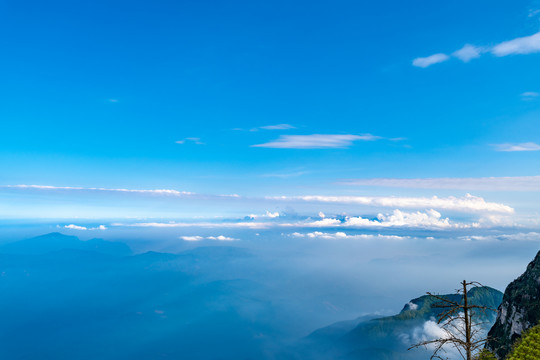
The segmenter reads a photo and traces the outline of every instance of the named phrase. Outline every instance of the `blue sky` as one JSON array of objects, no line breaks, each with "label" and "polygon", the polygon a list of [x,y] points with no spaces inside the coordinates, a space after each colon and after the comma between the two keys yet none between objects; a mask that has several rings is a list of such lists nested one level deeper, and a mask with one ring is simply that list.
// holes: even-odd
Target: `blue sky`
[{"label": "blue sky", "polygon": [[[540,150],[540,1],[369,2],[347,1],[96,1],[83,3],[64,1],[1,1],[0,8],[2,85],[0,89],[0,215],[6,218],[158,218],[214,217],[233,218],[271,213],[328,218],[328,214],[391,221],[394,211],[424,214],[426,218],[409,220],[430,227],[436,219],[471,224],[488,219],[498,226],[536,228],[538,215]],[[505,213],[488,206],[474,208],[478,201],[513,209]],[[433,197],[470,204],[464,207],[444,205]],[[338,196],[333,199],[305,200],[307,195]],[[384,202],[395,197],[409,200]],[[180,193],[157,192],[166,188]]]}]

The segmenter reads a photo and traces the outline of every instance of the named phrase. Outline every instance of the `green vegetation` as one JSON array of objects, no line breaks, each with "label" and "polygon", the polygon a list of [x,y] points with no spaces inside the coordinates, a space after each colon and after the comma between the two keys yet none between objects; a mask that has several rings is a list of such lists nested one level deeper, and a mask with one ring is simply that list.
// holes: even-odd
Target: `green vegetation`
[{"label": "green vegetation", "polygon": [[514,344],[512,353],[507,357],[507,360],[531,360],[540,359],[540,325],[537,325],[524,333],[520,339]]},{"label": "green vegetation", "polygon": [[483,349],[482,351],[477,354],[474,358],[474,360],[497,360],[497,359],[494,354],[490,351],[486,349]]}]

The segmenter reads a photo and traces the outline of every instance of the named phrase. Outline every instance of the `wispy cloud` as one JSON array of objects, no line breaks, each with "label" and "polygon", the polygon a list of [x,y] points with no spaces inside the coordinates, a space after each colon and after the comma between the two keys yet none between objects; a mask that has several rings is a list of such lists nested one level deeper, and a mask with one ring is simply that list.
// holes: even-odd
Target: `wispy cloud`
[{"label": "wispy cloud", "polygon": [[518,38],[500,43],[492,48],[491,51],[495,56],[504,56],[516,54],[528,54],[533,53],[540,52],[540,32],[539,32],[532,35]]},{"label": "wispy cloud", "polygon": [[188,137],[181,140],[176,141],[175,143],[180,144],[192,143],[198,145],[203,145],[206,143],[202,142],[201,143],[201,139],[197,137]]},{"label": "wispy cloud", "polygon": [[274,125],[260,126],[259,129],[266,130],[280,130],[295,129],[295,127],[289,124],[276,124],[278,125]]},{"label": "wispy cloud", "polygon": [[296,129],[296,127],[290,124],[280,124],[260,126],[248,129],[240,128],[235,128],[231,130],[240,131],[245,131],[256,132],[262,130],[283,130]]},{"label": "wispy cloud", "polygon": [[529,9],[528,17],[534,17],[538,15],[539,13],[540,15],[540,9]]},{"label": "wispy cloud", "polygon": [[448,60],[450,57],[447,55],[443,53],[438,53],[425,57],[420,57],[416,58],[412,61],[413,66],[424,68],[428,67],[434,64],[441,63]]},{"label": "wispy cloud", "polygon": [[129,223],[114,223],[110,226],[128,227],[167,228],[187,228],[191,227],[196,228],[234,228],[257,229],[262,229],[269,228],[273,224],[266,222],[254,222],[244,221],[242,222],[164,222],[166,223],[158,222],[151,222]]},{"label": "wispy cloud", "polygon": [[47,190],[85,191],[112,192],[142,194],[167,195],[178,196],[184,196],[197,195],[194,193],[185,191],[181,191],[169,189],[162,189],[144,190],[134,189],[114,188],[76,187],[60,186],[38,185],[26,185],[23,184],[19,185],[0,185],[0,188],[24,189]]},{"label": "wispy cloud", "polygon": [[510,152],[531,151],[539,151],[540,149],[540,145],[537,144],[533,142],[529,142],[525,143],[511,144],[512,143],[498,144],[494,145],[496,150],[498,151],[505,152]]},{"label": "wispy cloud", "polygon": [[540,95],[540,93],[536,92],[528,91],[529,92],[524,92],[521,94],[520,95],[522,99],[522,100],[529,101],[538,98]]},{"label": "wispy cloud", "polygon": [[[407,197],[381,196],[377,197],[361,196],[340,196],[318,195],[280,196],[252,197],[245,197],[237,195],[208,195],[170,189],[158,189],[148,190],[113,188],[100,188],[66,187],[39,185],[0,185],[0,188],[24,190],[49,191],[67,191],[117,193],[149,195],[171,197],[188,197],[194,199],[228,199],[256,201],[261,201],[331,203],[364,205],[374,207],[410,208],[415,209],[439,209],[466,212],[475,212],[479,211],[501,213],[513,213],[515,209],[503,204],[486,201],[482,198],[468,194],[463,197],[447,197],[441,198],[436,196],[430,197]],[[245,227],[257,227],[256,223],[248,222]],[[276,213],[267,212],[266,217],[270,217]]]},{"label": "wispy cloud", "polygon": [[[473,59],[478,58],[484,53],[490,53],[497,57],[520,54],[528,54],[540,52],[540,31],[532,35],[521,37],[506,41],[504,41],[494,46],[477,46],[469,44],[464,45],[462,48],[452,53],[452,56],[458,58],[464,62],[468,62]],[[449,56],[443,53],[439,53],[426,57],[420,57],[413,60],[413,65],[419,67],[425,68],[429,66],[449,60]]]},{"label": "wispy cloud", "polygon": [[382,178],[360,179],[352,179],[343,181],[338,184],[357,186],[373,186],[403,188],[436,189],[484,190],[509,191],[540,191],[540,176],[523,176],[521,177],[493,177],[471,178],[414,178],[410,179],[398,178]]},{"label": "wispy cloud", "polygon": [[262,144],[252,145],[252,147],[275,148],[298,149],[312,149],[335,148],[346,148],[351,146],[356,141],[371,141],[381,139],[380,137],[369,134],[359,135],[345,134],[347,135],[331,134],[313,134],[311,135],[282,135],[277,140]]},{"label": "wispy cloud", "polygon": [[318,195],[304,196],[292,196],[270,197],[270,199],[281,200],[293,200],[311,202],[331,203],[354,204],[381,207],[408,208],[427,209],[441,209],[466,212],[473,212],[484,211],[506,213],[513,213],[515,209],[503,204],[490,202],[486,202],[483,198],[468,194],[464,197],[451,197],[441,198],[436,196],[430,197],[376,197],[354,196],[322,196]]},{"label": "wispy cloud", "polygon": [[475,46],[470,44],[466,44],[465,46],[451,54],[454,56],[458,58],[464,62],[468,62],[473,59],[478,58],[480,57],[483,52],[485,52],[485,48]]},{"label": "wispy cloud", "polygon": [[540,233],[536,232],[530,232],[526,233],[503,234],[499,235],[479,235],[463,236],[458,239],[469,241],[525,241],[540,242]]},{"label": "wispy cloud", "polygon": [[310,173],[309,171],[294,171],[296,172],[280,173],[272,173],[260,175],[262,177],[270,177],[286,179],[294,177],[297,177]]}]

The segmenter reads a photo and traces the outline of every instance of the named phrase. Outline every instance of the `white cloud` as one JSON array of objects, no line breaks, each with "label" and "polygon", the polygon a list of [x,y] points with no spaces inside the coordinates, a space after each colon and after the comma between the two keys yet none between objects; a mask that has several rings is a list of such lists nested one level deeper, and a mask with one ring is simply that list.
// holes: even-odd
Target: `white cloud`
[{"label": "white cloud", "polygon": [[282,224],[282,226],[326,227],[333,228],[337,227],[364,228],[399,227],[416,228],[433,229],[456,228],[475,227],[475,224],[451,224],[449,218],[443,218],[439,212],[431,209],[424,212],[406,212],[396,209],[390,214],[378,214],[376,219],[371,220],[360,216],[356,217],[346,217],[343,221],[338,219],[326,218],[321,220],[309,222],[288,224]]},{"label": "white cloud", "polygon": [[141,190],[136,189],[108,188],[97,188],[91,187],[87,188],[83,187],[64,187],[60,186],[38,185],[0,185],[0,188],[30,189],[43,190],[57,190],[80,191],[89,191],[112,192],[131,193],[144,194],[167,195],[180,196],[195,195],[195,193],[190,192],[167,189]]},{"label": "white cloud", "polygon": [[414,311],[418,309],[418,305],[414,303],[410,302],[407,303],[409,304],[407,304],[409,308],[409,310]]},{"label": "white cloud", "polygon": [[506,152],[530,151],[539,151],[540,149],[540,145],[537,144],[533,142],[526,142],[528,143],[510,144],[512,143],[498,144],[494,145],[497,151]]},{"label": "white cloud", "polygon": [[199,145],[204,145],[205,143],[200,141],[201,139],[197,137],[188,137],[181,140],[176,141],[175,143],[179,144],[183,144],[188,143],[186,142],[193,143]]},{"label": "white cloud", "polygon": [[482,55],[481,54],[486,50],[483,48],[474,46],[474,45],[467,44],[460,49],[454,52],[452,55],[458,58],[464,62],[468,62],[473,59],[478,58]]},{"label": "white cloud", "polygon": [[429,208],[468,212],[484,211],[506,213],[513,213],[514,209],[506,205],[492,202],[486,202],[483,198],[467,194],[466,196],[458,198],[453,196],[442,198],[435,196],[429,198],[425,197],[374,197],[352,196],[294,196],[268,197],[268,199],[281,200],[296,200],[310,202],[335,203],[342,203],[384,207],[405,208],[413,208],[424,209]]},{"label": "white cloud", "polygon": [[[531,35],[517,38],[507,41],[502,42],[494,46],[488,47],[486,46],[480,47],[469,44],[464,45],[462,48],[452,53],[452,56],[458,58],[464,62],[468,62],[473,59],[478,58],[484,53],[489,52],[498,57],[519,54],[528,54],[540,52],[540,32]],[[419,67],[425,68],[434,64],[440,63],[448,60],[450,57],[443,53],[438,53],[427,57],[420,57],[413,60],[413,65]],[[537,15],[536,10],[530,14]]]},{"label": "white cloud", "polygon": [[220,236],[210,236],[206,237],[198,236],[180,236],[181,239],[185,241],[200,241],[205,239],[209,240],[226,241],[234,241],[239,240],[231,237],[227,237],[223,235],[218,235]]},{"label": "white cloud", "polygon": [[91,230],[89,231],[96,230],[107,230],[107,227],[103,225],[100,225],[96,227],[92,228],[88,228],[86,227],[73,224],[68,224],[70,225],[65,225],[64,228],[74,230]]},{"label": "white cloud", "polygon": [[280,213],[278,212],[271,212],[267,210],[265,214],[261,215],[254,214],[250,214],[248,217],[252,219],[263,218],[276,218],[280,216]]},{"label": "white cloud", "polygon": [[473,190],[521,191],[540,191],[540,176],[522,176],[520,177],[493,177],[471,178],[414,178],[410,179],[398,178],[382,178],[360,179],[353,179],[340,182],[340,184],[358,186],[371,186],[428,189],[450,189]]},{"label": "white cloud", "polygon": [[216,237],[212,236],[207,237],[207,239],[213,240],[224,241],[234,241],[238,240],[238,239],[230,237],[222,236],[224,235],[220,235]]},{"label": "white cloud", "polygon": [[523,101],[524,100],[529,101],[539,97],[540,95],[540,93],[536,92],[528,91],[530,92],[524,92],[521,94],[520,95]]},{"label": "white cloud", "polygon": [[303,233],[295,232],[289,235],[291,236],[301,238],[307,237],[308,238],[317,238],[333,240],[345,239],[370,240],[399,240],[407,239],[411,238],[407,236],[385,235],[379,234],[375,235],[371,234],[361,234],[349,235],[343,232],[329,233],[321,232],[315,231],[317,232]]},{"label": "white cloud", "polygon": [[369,134],[359,135],[345,134],[347,135],[331,134],[314,134],[310,135],[282,135],[277,140],[262,144],[252,145],[252,147],[275,148],[302,149],[342,148],[350,147],[356,141],[371,141],[380,139],[380,137]]},{"label": "white cloud", "polygon": [[204,239],[203,237],[199,236],[180,236],[181,239],[185,241],[199,241]]},{"label": "white cloud", "polygon": [[412,61],[413,66],[424,68],[428,67],[434,64],[440,63],[448,60],[449,56],[443,53],[439,53],[426,57],[422,57],[416,58]]},{"label": "white cloud", "polygon": [[64,226],[64,228],[68,229],[77,230],[88,230],[87,227],[75,225],[76,224],[72,224]]},{"label": "white cloud", "polygon": [[444,228],[455,227],[459,225],[451,225],[448,218],[442,218],[440,213],[432,209],[425,212],[416,212],[408,213],[397,209],[393,211],[393,213],[388,215],[380,214],[377,216],[377,220],[370,220],[359,217],[348,218],[345,223],[346,226],[359,226],[363,227],[366,226],[399,227],[439,228]]},{"label": "white cloud", "polygon": [[492,48],[491,51],[494,55],[499,57],[504,56],[516,54],[528,54],[533,53],[540,52],[540,32],[539,32],[532,35],[518,38],[500,43]]},{"label": "white cloud", "polygon": [[273,125],[261,126],[257,129],[270,130],[280,130],[295,129],[295,127],[289,124],[276,124],[278,125]]}]

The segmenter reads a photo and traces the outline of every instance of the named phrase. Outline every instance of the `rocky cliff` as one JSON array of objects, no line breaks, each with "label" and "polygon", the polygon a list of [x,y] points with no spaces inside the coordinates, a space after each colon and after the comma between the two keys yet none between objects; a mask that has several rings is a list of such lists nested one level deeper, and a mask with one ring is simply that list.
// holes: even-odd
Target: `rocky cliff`
[{"label": "rocky cliff", "polygon": [[515,340],[519,338],[523,331],[536,325],[540,319],[540,251],[528,266],[525,273],[509,284],[505,291],[502,302],[498,309],[498,315],[495,323],[489,332],[490,339],[486,346],[487,348],[495,353],[499,359],[503,359],[509,352]]}]

